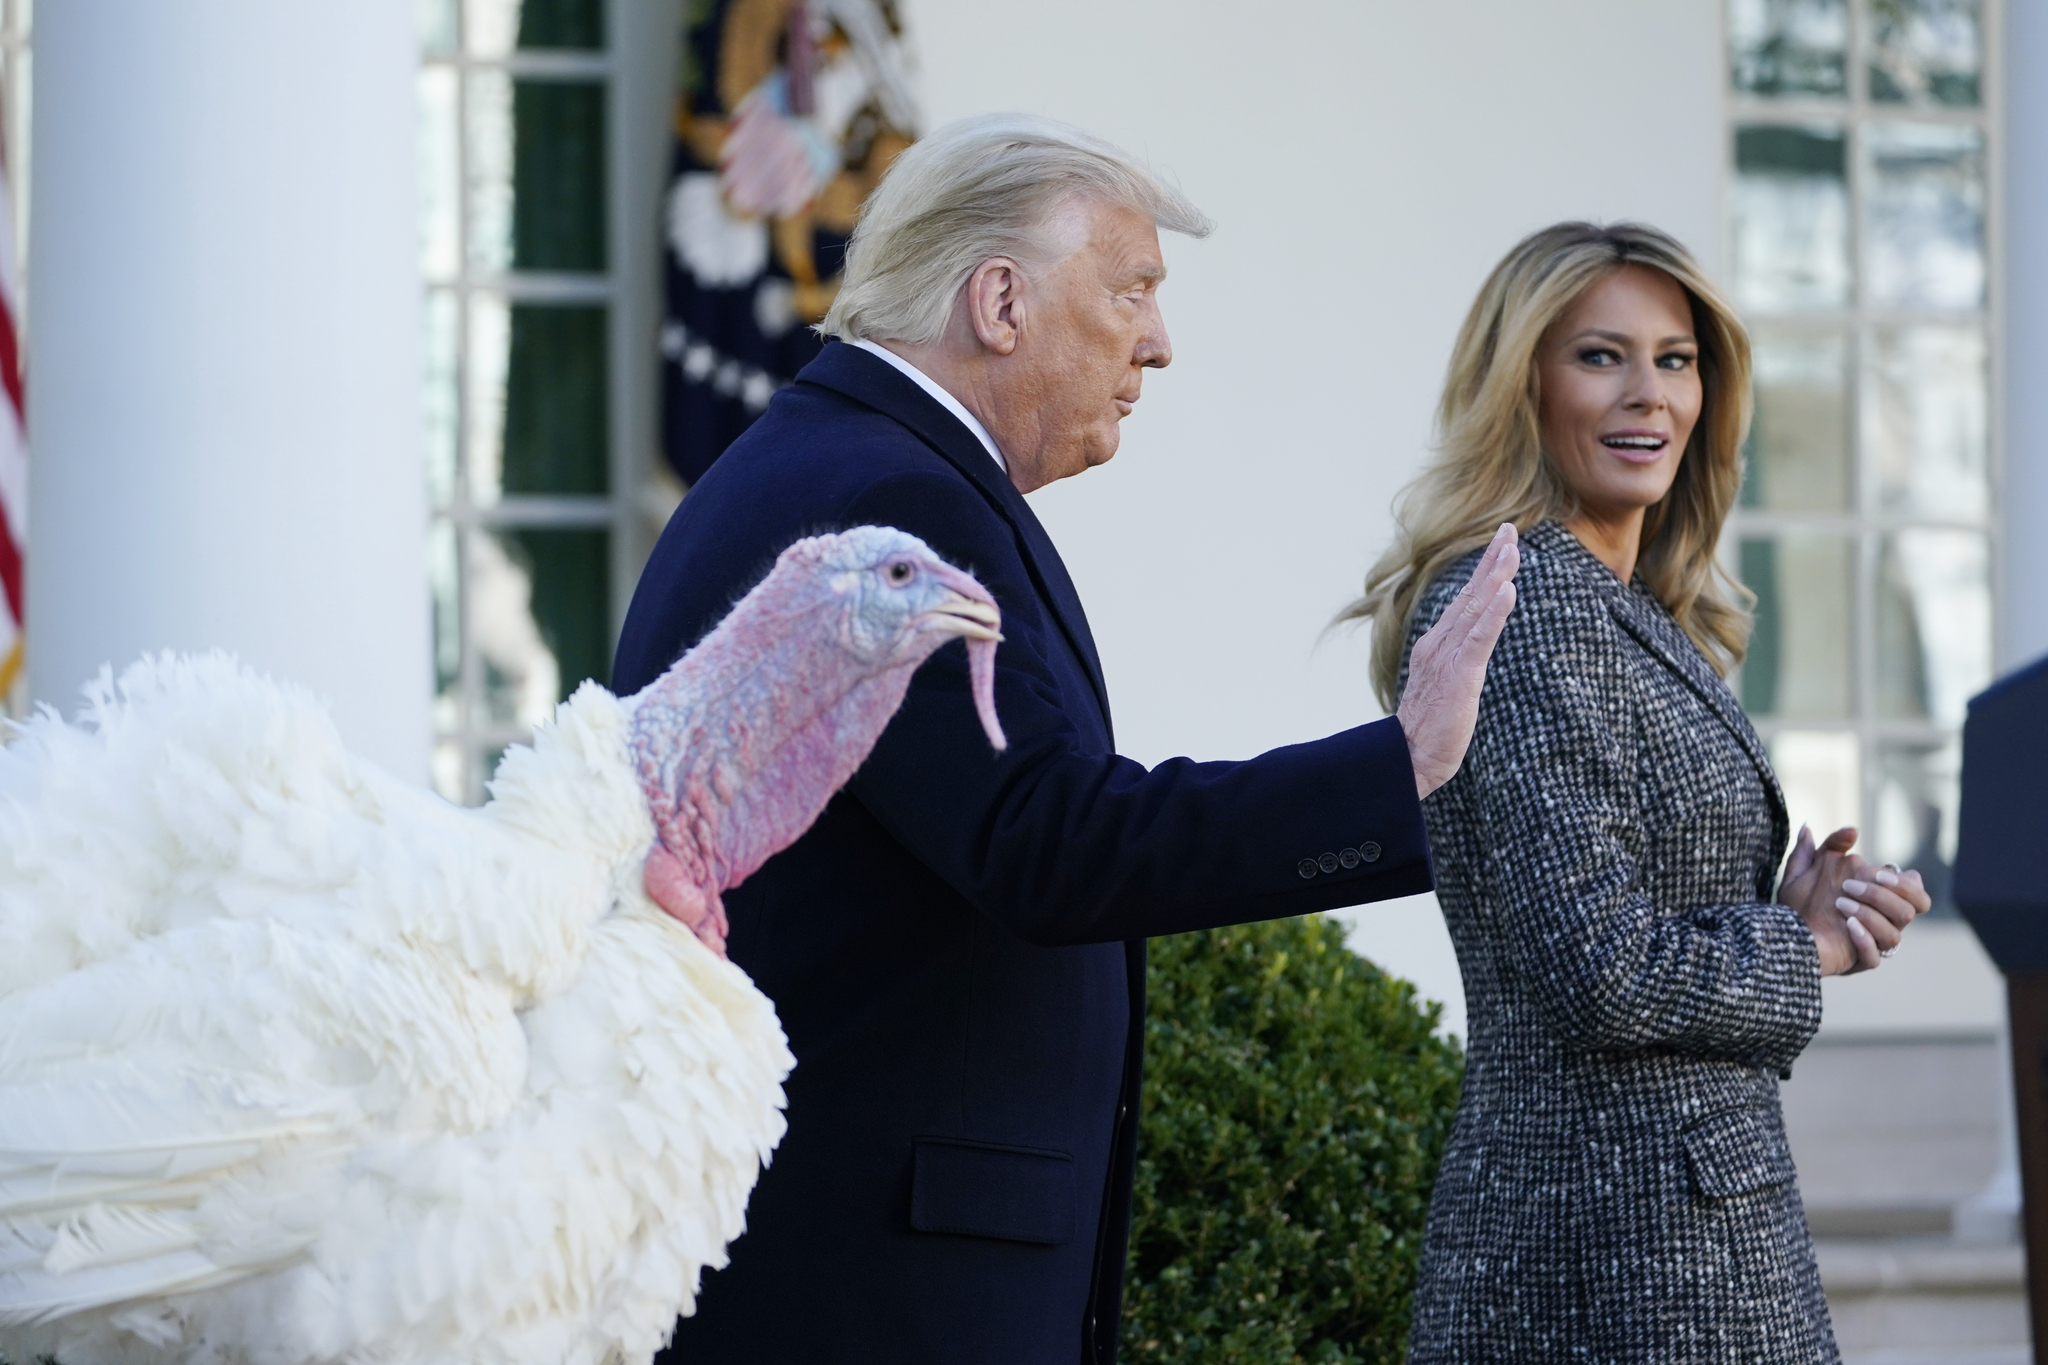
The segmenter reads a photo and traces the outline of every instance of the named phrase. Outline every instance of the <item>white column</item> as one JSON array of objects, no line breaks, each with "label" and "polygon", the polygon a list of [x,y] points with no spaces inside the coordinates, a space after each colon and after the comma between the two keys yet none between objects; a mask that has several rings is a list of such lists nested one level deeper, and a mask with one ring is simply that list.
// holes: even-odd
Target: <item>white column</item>
[{"label": "white column", "polygon": [[32,694],[70,710],[80,685],[109,661],[118,669],[146,650],[220,648],[329,696],[351,748],[409,778],[424,778],[429,738],[430,653],[420,406],[421,362],[415,197],[415,0],[66,0],[36,12],[30,413],[33,480],[28,612]]},{"label": "white column", "polygon": [[2004,450],[2001,627],[1998,656],[2001,673],[2048,654],[2048,5],[2018,0],[2005,6],[2004,81]]}]

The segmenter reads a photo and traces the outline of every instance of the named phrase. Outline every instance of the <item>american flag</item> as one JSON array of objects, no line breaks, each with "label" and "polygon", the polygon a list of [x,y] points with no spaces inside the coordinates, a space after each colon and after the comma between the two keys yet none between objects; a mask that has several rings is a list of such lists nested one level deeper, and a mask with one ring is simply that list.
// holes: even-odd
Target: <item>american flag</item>
[{"label": "american flag", "polygon": [[21,674],[24,660],[24,588],[23,567],[28,515],[27,484],[28,471],[20,331],[22,284],[16,248],[13,193],[4,162],[0,159],[0,390],[4,390],[4,400],[0,400],[0,600],[0,674],[0,710],[4,710]]}]

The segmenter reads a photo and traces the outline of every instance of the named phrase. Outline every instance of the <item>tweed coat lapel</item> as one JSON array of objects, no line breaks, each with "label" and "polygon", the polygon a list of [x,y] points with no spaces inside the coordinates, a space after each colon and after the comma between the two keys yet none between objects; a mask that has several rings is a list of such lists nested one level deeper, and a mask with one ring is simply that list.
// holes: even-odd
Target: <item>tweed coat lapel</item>
[{"label": "tweed coat lapel", "polygon": [[1609,609],[1623,627],[1655,657],[1682,680],[1708,707],[1737,740],[1764,780],[1777,822],[1786,823],[1784,801],[1766,750],[1733,695],[1688,639],[1661,613],[1632,591],[1609,598]]},{"label": "tweed coat lapel", "polygon": [[1789,822],[1784,799],[1766,750],[1736,699],[1693,644],[1668,616],[1636,587],[1623,588],[1614,574],[1561,525],[1546,523],[1531,534],[1533,542],[1580,562],[1582,572],[1597,579],[1611,615],[1645,650],[1684,683],[1733,736],[1758,771],[1770,801],[1775,829],[1781,831],[1780,844],[1789,834]]},{"label": "tweed coat lapel", "polygon": [[910,430],[968,478],[1018,532],[1033,578],[1067,640],[1085,667],[1113,746],[1110,708],[1100,659],[1078,593],[1050,537],[1014,485],[969,429],[907,377],[881,360],[857,348],[833,343],[799,374],[798,381],[826,387],[886,415]]}]

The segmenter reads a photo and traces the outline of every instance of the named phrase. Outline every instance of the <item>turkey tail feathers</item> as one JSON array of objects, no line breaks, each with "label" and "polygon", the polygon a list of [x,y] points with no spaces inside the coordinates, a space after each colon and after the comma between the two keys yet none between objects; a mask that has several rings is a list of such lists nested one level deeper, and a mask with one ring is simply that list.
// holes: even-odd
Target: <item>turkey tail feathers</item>
[{"label": "turkey tail feathers", "polygon": [[101,678],[75,724],[45,711],[0,752],[0,1354],[99,1365],[217,1362],[646,1365],[743,1226],[747,1197],[784,1129],[782,1084],[794,1064],[771,1002],[646,898],[640,876],[654,826],[628,755],[628,708],[589,684],[500,766],[486,809],[462,810],[350,756],[320,702],[217,656],[163,656]]}]

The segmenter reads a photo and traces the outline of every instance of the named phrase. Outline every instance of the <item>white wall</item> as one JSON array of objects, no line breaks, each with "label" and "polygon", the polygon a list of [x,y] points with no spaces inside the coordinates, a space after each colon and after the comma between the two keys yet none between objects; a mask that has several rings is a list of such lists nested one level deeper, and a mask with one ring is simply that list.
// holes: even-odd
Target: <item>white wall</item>
[{"label": "white wall", "polygon": [[[1719,261],[1718,171],[1725,159],[1719,7],[1701,0],[1295,1],[1253,7],[1160,0],[912,0],[929,122],[1002,107],[1036,111],[1085,125],[1164,166],[1221,226],[1206,242],[1166,241],[1171,278],[1161,294],[1177,359],[1148,381],[1115,463],[1033,496],[1084,594],[1111,684],[1121,750],[1139,759],[1240,757],[1375,718],[1362,633],[1317,640],[1389,539],[1391,498],[1419,467],[1451,339],[1486,271],[1524,232],[1565,217],[1644,218],[1678,234],[1714,269]],[[1464,1030],[1456,966],[1431,897],[1360,911],[1357,945],[1453,1007],[1453,1031]]]},{"label": "white wall", "polygon": [[2048,364],[2048,256],[2040,247],[2048,238],[2048,80],[2048,6],[2021,2],[2005,7],[2004,90],[2004,313],[2003,398],[2004,464],[2000,506],[2004,520],[1998,666],[2002,673],[2048,654],[2048,459],[2048,386],[2041,377]]},{"label": "white wall", "polygon": [[80,685],[108,661],[120,668],[146,649],[220,647],[329,695],[351,746],[407,777],[424,777],[431,683],[427,611],[414,140],[416,47],[413,0],[68,0],[37,12],[31,289],[35,326],[29,397],[33,477],[28,654],[34,696],[70,709]]}]

